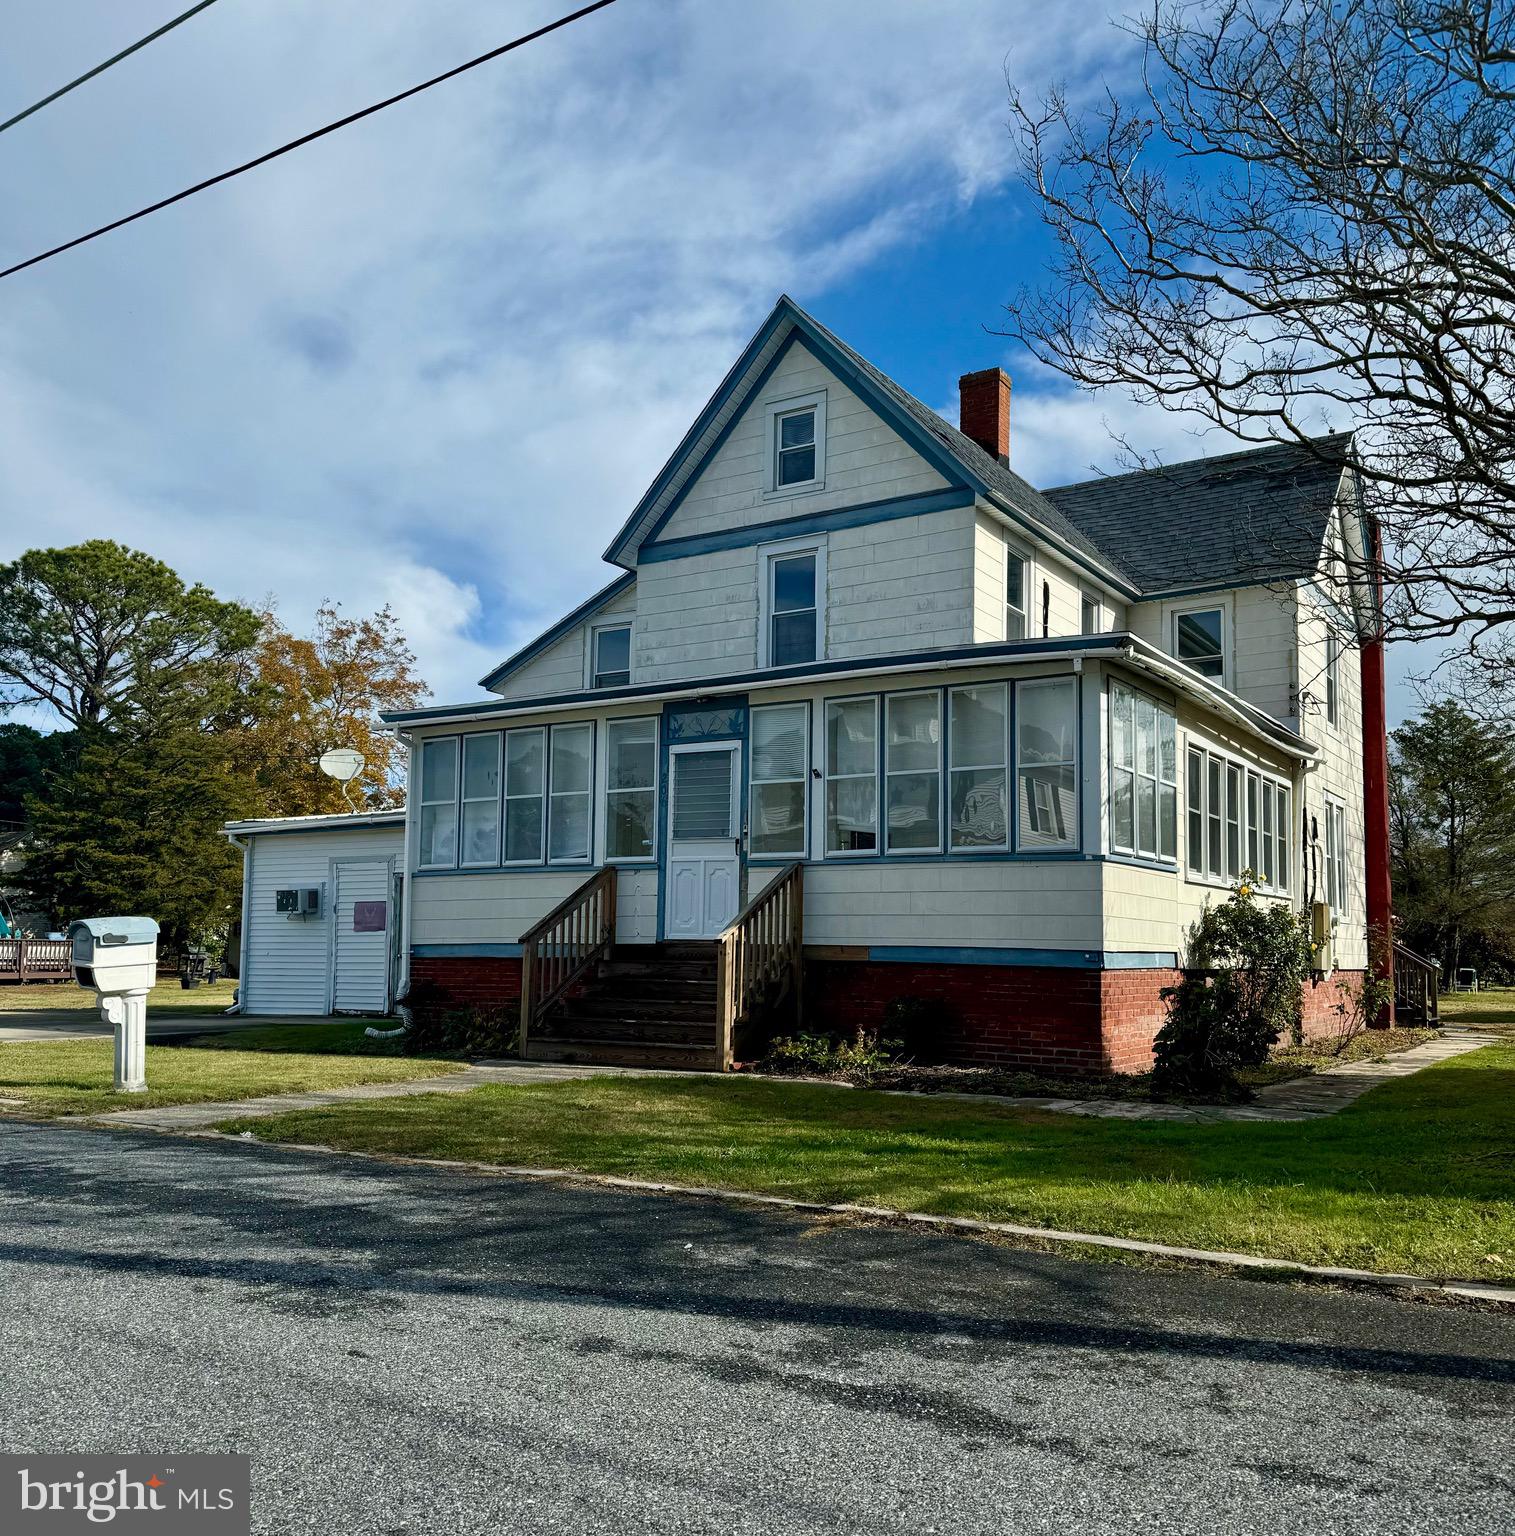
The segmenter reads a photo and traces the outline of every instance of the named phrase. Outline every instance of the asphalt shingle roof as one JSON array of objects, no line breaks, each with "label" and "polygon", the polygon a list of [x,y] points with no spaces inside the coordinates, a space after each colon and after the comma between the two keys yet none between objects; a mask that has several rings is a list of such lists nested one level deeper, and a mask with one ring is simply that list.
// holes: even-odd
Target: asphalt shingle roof
[{"label": "asphalt shingle roof", "polygon": [[1316,570],[1342,472],[1341,456],[1350,434],[1333,434],[1312,439],[1310,445],[1278,444],[1052,488],[1041,494],[1147,594],[1195,586],[1255,583],[1304,577]]}]

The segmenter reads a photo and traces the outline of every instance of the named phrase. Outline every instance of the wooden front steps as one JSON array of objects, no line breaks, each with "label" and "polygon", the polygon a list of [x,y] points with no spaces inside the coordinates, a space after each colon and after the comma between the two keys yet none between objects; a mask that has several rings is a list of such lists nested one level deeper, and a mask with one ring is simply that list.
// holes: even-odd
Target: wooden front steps
[{"label": "wooden front steps", "polygon": [[717,1044],[717,944],[680,942],[646,946],[614,946],[606,958],[590,968],[529,1033],[526,1054],[529,1060],[588,1064],[675,1068],[687,1070],[721,1070]]}]

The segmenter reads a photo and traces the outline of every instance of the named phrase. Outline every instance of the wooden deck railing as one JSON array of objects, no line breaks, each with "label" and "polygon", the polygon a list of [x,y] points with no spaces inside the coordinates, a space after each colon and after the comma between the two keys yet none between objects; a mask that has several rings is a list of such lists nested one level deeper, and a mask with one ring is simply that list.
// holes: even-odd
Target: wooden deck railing
[{"label": "wooden deck railing", "polygon": [[729,1070],[734,1060],[733,1042],[737,1029],[749,1022],[756,1006],[791,996],[798,1024],[802,994],[803,865],[796,863],[787,866],[756,896],[719,937],[717,956],[717,1052],[719,1070]]},{"label": "wooden deck railing", "polygon": [[1402,1022],[1435,1025],[1439,1020],[1439,967],[1435,962],[1417,954],[1396,941],[1393,946],[1393,981],[1396,1018]]},{"label": "wooden deck railing", "polygon": [[525,1056],[530,1033],[550,1009],[591,965],[608,953],[615,940],[616,922],[617,870],[609,866],[592,876],[523,936],[519,1042],[520,1055]]},{"label": "wooden deck railing", "polygon": [[53,980],[72,977],[70,945],[68,939],[36,939],[22,936],[0,939],[0,982],[17,981]]}]

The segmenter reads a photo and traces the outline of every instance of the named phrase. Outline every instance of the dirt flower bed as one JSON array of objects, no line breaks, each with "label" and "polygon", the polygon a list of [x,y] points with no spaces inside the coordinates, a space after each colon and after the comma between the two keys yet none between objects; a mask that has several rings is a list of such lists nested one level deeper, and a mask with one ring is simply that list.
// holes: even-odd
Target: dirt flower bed
[{"label": "dirt flower bed", "polygon": [[[1151,1074],[1113,1074],[1070,1077],[986,1067],[930,1066],[868,1058],[859,1061],[844,1052],[828,1061],[814,1056],[801,1067],[770,1059],[760,1069],[817,1081],[834,1081],[883,1091],[1067,1099],[1172,1100],[1177,1096],[1156,1094]],[[1188,1102],[1245,1102],[1259,1087],[1312,1074],[1346,1062],[1383,1059],[1436,1038],[1439,1032],[1430,1028],[1363,1032],[1345,1042],[1330,1040],[1310,1041],[1301,1046],[1279,1045],[1262,1066],[1241,1070],[1239,1084],[1229,1101],[1216,1096],[1184,1098]]]}]

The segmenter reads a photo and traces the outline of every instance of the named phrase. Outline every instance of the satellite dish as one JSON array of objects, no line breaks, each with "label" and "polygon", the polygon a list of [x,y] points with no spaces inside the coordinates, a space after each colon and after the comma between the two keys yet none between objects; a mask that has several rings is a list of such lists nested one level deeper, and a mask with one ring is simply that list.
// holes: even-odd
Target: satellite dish
[{"label": "satellite dish", "polygon": [[364,759],[361,754],[352,749],[337,748],[327,751],[319,759],[318,766],[323,773],[345,785],[356,777],[361,771],[364,765]]},{"label": "satellite dish", "polygon": [[318,766],[322,772],[340,783],[344,797],[355,812],[359,807],[353,799],[350,788],[351,783],[363,769],[364,759],[358,751],[348,748],[336,748],[324,752],[318,761]]}]

